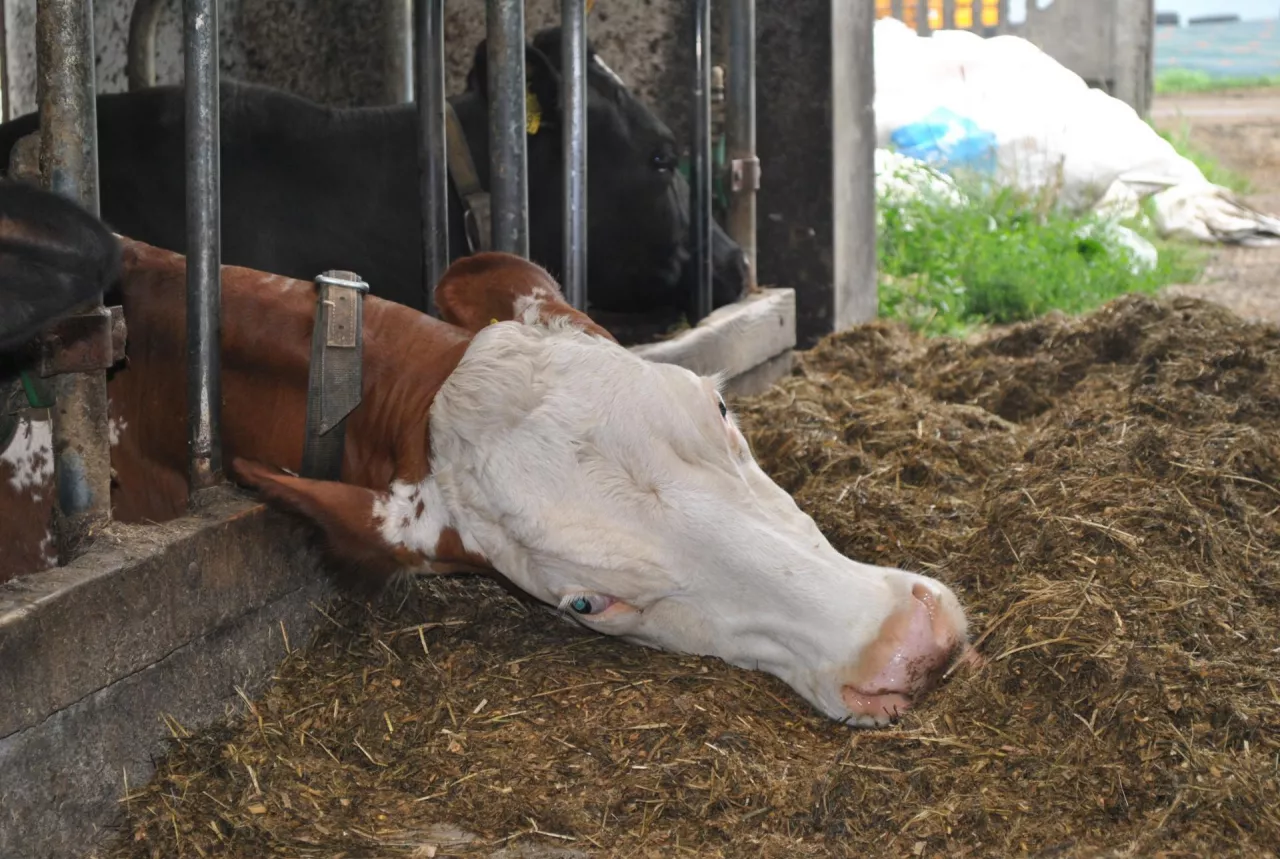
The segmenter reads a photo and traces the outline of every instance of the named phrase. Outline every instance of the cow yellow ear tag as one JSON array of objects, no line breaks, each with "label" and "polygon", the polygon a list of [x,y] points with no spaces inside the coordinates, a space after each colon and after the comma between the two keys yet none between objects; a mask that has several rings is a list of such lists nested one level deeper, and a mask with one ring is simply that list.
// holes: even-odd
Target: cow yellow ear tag
[{"label": "cow yellow ear tag", "polygon": [[498,324],[499,320],[496,318],[491,318],[490,320],[490,324]]},{"label": "cow yellow ear tag", "polygon": [[536,135],[540,129],[542,118],[541,105],[535,94],[526,86],[526,130],[529,135]]}]

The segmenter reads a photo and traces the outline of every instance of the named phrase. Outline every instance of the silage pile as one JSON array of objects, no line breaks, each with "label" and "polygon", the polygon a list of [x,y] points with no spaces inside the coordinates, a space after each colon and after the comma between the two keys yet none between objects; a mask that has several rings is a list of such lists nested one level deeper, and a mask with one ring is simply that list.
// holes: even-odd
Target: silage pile
[{"label": "silage pile", "polygon": [[313,645],[292,655],[253,712],[223,728],[180,738],[152,782],[129,797],[126,828],[112,856],[454,856],[430,827],[444,823],[482,834],[477,853],[539,844],[604,856],[1275,856],[1280,827],[1280,330],[1246,324],[1209,304],[1132,297],[1078,320],[1050,319],[961,341],[926,341],[879,323],[830,338],[804,357],[798,373],[763,396],[736,404],[760,461],[810,511],[838,548],[861,560],[925,570],[954,586],[968,606],[987,666],[955,678],[893,729],[854,732],[817,717],[778,680],[701,659],[654,653],[577,630],[547,611],[471,577],[425,583],[373,606],[340,603]]}]

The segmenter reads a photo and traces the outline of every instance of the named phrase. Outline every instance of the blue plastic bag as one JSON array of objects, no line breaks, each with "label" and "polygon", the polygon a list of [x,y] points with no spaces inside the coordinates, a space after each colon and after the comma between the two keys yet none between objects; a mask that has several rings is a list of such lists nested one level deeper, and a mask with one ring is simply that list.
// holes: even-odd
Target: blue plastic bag
[{"label": "blue plastic bag", "polygon": [[891,142],[900,153],[922,161],[938,169],[950,172],[957,167],[989,175],[994,172],[996,164],[996,139],[993,133],[982,129],[970,119],[941,106],[920,121],[899,128],[890,135]]}]

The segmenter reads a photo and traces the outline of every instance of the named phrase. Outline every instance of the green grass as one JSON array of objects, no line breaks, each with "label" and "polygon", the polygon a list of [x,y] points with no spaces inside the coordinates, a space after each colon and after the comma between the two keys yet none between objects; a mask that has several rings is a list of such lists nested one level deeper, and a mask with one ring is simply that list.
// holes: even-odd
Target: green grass
[{"label": "green grass", "polygon": [[1158,95],[1167,95],[1188,93],[1209,92],[1236,89],[1280,86],[1280,76],[1232,77],[1214,77],[1203,71],[1184,69],[1170,69],[1157,74],[1154,81],[1154,92]]},{"label": "green grass", "polygon": [[1006,189],[990,193],[965,189],[971,201],[968,207],[952,208],[915,200],[896,207],[882,206],[878,243],[879,265],[879,309],[881,317],[903,320],[924,333],[963,335],[980,326],[1029,320],[1052,310],[1083,313],[1125,293],[1154,293],[1167,284],[1193,281],[1199,274],[1204,255],[1186,246],[1153,241],[1161,254],[1156,268],[1133,274],[1129,252],[1109,241],[1075,236],[1076,231],[1090,220],[1057,212],[1048,205]]},{"label": "green grass", "polygon": [[1209,181],[1228,188],[1240,194],[1251,193],[1251,183],[1247,177],[1224,166],[1213,157],[1201,151],[1191,143],[1189,129],[1185,124],[1176,132],[1156,128],[1158,134],[1173,145],[1176,151],[1194,163]]}]

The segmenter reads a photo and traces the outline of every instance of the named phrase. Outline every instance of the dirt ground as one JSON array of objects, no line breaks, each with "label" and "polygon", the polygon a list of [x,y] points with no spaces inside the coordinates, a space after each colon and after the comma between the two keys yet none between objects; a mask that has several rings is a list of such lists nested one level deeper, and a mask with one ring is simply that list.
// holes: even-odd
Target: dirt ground
[{"label": "dirt ground", "polygon": [[[1280,89],[1263,89],[1226,93],[1205,93],[1156,98],[1150,116],[1159,129],[1174,131],[1188,129],[1192,144],[1234,171],[1247,177],[1253,187],[1245,199],[1261,211],[1280,214]],[[1173,287],[1169,292],[1209,299],[1225,305],[1244,317],[1280,323],[1280,248],[1253,249],[1229,247],[1217,252],[1198,284]]]}]

